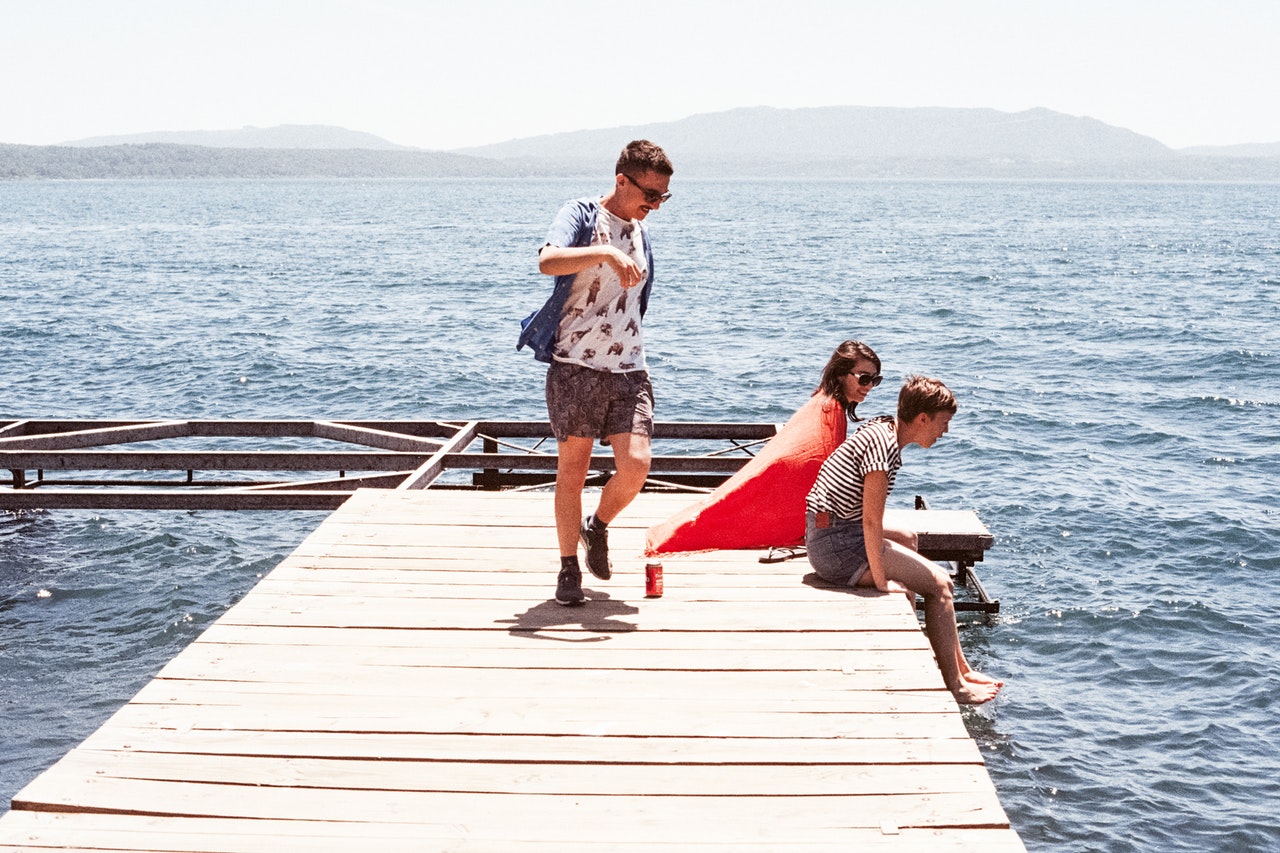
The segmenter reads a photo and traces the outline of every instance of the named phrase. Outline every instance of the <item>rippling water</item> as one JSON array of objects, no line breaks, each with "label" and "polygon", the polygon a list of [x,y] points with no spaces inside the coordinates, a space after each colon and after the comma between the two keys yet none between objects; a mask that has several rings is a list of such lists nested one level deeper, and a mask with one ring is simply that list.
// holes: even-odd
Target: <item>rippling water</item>
[{"label": "rippling water", "polygon": [[[1075,183],[680,182],[674,199],[651,219],[659,279],[645,331],[661,420],[781,421],[804,401],[833,345],[850,336],[873,344],[890,379],[862,408],[889,412],[898,378],[916,370],[944,377],[961,399],[951,434],[932,451],[909,450],[893,501],[924,493],[934,506],[976,508],[998,539],[980,570],[1003,612],[996,624],[963,629],[971,660],[1009,682],[997,703],[965,712],[1011,820],[1032,851],[1280,850],[1278,721],[1280,597],[1280,185]],[[0,182],[0,417],[543,418],[541,370],[513,349],[518,320],[546,294],[534,256],[559,201],[602,188],[588,183],[530,181]],[[86,736],[319,523],[321,513],[53,512],[0,515],[0,796],[6,798]]]}]

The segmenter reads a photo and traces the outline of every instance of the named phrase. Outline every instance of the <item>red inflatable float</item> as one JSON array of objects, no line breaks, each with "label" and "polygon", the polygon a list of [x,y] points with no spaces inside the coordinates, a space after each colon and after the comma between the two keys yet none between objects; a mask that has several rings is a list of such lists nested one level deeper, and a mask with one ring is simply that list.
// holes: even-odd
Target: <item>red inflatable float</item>
[{"label": "red inflatable float", "polygon": [[847,418],[841,404],[821,392],[813,396],[749,462],[711,494],[649,529],[646,535],[646,556],[725,549],[746,549],[801,545],[805,534],[805,499],[815,480],[822,462],[846,439]]}]

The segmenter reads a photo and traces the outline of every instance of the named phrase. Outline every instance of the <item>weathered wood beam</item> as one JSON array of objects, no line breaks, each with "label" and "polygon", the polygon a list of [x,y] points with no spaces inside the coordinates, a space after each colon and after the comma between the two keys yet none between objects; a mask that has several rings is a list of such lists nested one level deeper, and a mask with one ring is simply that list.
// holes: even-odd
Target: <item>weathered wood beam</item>
[{"label": "weathered wood beam", "polygon": [[[414,490],[427,488],[441,474],[446,466],[446,459],[451,455],[467,456],[471,455],[457,453],[475,441],[479,435],[478,422],[470,422],[460,428],[453,438],[447,442],[441,449],[398,486],[396,490]],[[472,464],[458,467],[476,467]]]},{"label": "weathered wood beam", "polygon": [[314,435],[319,438],[334,440],[373,447],[384,450],[403,452],[417,452],[434,453],[442,447],[443,442],[416,437],[381,429],[376,429],[333,422],[321,421],[314,424]]},{"label": "weathered wood beam", "polygon": [[303,491],[259,491],[247,489],[212,490],[180,489],[127,490],[119,489],[79,489],[75,490],[0,490],[0,508],[11,510],[34,509],[174,509],[197,510],[332,510],[342,505],[352,494],[347,492],[319,490]]},{"label": "weathered wood beam", "polygon": [[190,436],[189,424],[184,421],[164,421],[40,435],[29,435],[11,438],[0,438],[0,449],[43,449],[47,450],[102,446],[106,445]]},{"label": "weathered wood beam", "polygon": [[[283,451],[150,451],[0,450],[0,469],[20,470],[75,471],[105,470],[118,471],[172,470],[243,471],[399,471],[410,465],[439,461],[443,469],[468,469],[555,470],[558,458],[554,455],[515,453],[475,453],[449,452],[446,445],[436,453]],[[747,463],[749,457],[657,455],[652,458],[651,471],[732,473]],[[615,462],[610,454],[596,454],[591,457],[592,470],[612,470]]]},{"label": "weathered wood beam", "polygon": [[413,473],[410,469],[387,474],[373,474],[292,482],[273,483],[247,487],[246,490],[261,491],[291,491],[302,490],[353,491],[358,488],[376,488],[391,489],[398,485],[406,477]]},{"label": "weathered wood beam", "polygon": [[[457,453],[444,455],[444,468],[470,468],[551,471],[556,469],[558,456],[500,453]],[[652,457],[650,469],[652,473],[665,472],[699,472],[734,473],[749,461],[749,457],[719,457],[659,455]],[[613,470],[615,465],[614,457],[608,454],[595,454],[591,456],[590,470]]]},{"label": "weathered wood beam", "polygon": [[319,452],[315,451],[16,451],[0,450],[0,468],[52,470],[208,470],[231,471],[240,470],[325,471],[353,470],[368,471],[398,471],[421,463],[431,456],[427,452],[407,453],[362,451],[358,452],[342,451]]}]

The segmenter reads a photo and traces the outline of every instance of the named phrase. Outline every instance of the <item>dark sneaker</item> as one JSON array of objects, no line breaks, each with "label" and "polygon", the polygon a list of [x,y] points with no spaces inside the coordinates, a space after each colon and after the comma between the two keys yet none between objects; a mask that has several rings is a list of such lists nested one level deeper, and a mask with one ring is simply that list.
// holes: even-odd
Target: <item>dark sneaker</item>
[{"label": "dark sneaker", "polygon": [[602,580],[608,580],[611,576],[611,565],[608,554],[608,533],[607,528],[597,530],[590,527],[590,516],[583,519],[580,529],[580,539],[586,551],[586,559],[587,567],[594,576]]},{"label": "dark sneaker", "polygon": [[579,569],[573,568],[562,568],[558,577],[556,596],[557,603],[567,606],[581,605],[586,600],[581,585],[581,573]]}]

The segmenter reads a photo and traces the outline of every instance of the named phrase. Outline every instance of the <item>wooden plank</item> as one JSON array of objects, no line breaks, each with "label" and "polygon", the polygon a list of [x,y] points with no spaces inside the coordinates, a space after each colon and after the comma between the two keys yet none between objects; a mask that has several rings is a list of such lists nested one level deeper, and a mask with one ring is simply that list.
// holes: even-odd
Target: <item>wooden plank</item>
[{"label": "wooden plank", "polygon": [[214,490],[189,488],[87,489],[41,489],[12,490],[0,489],[0,509],[177,509],[200,510],[333,510],[341,506],[349,497],[348,493],[334,491],[304,490],[277,492],[225,489]]},{"label": "wooden plank", "polygon": [[[523,850],[571,853],[606,850],[643,851],[660,844],[664,851],[890,850],[929,853],[952,851],[1025,851],[1015,835],[999,828],[897,827],[888,817],[873,827],[856,826],[843,817],[851,810],[866,811],[884,804],[856,798],[834,803],[782,802],[775,807],[750,809],[747,798],[709,800],[664,798],[659,809],[666,832],[651,824],[641,832],[629,833],[635,821],[625,805],[606,798],[561,803],[565,798],[512,799],[501,805],[513,809],[477,822],[450,821],[450,815],[408,807],[398,809],[395,821],[375,823],[335,810],[317,820],[196,818],[141,815],[126,820],[113,815],[29,815],[22,826],[29,838],[54,846],[70,843],[75,849],[232,851],[327,850],[435,850],[464,851]],[[472,795],[450,795],[448,804],[469,814],[472,803],[485,798]],[[751,835],[742,827],[766,823],[769,829]],[[539,838],[521,834],[517,827],[543,832]],[[141,835],[145,846],[134,846]]]},{"label": "wooden plank", "polygon": [[[944,697],[923,700],[934,704],[932,712],[920,707],[904,713],[891,712],[873,697],[839,704],[812,702],[806,710],[763,704],[726,710],[724,702],[627,702],[621,700],[596,707],[576,700],[549,698],[494,707],[492,700],[450,699],[442,702],[388,705],[385,696],[374,696],[363,702],[333,698],[320,707],[313,696],[268,697],[228,690],[224,704],[127,704],[105,724],[179,731],[310,731],[332,733],[363,732],[372,737],[401,733],[423,733],[661,738],[678,737],[741,738],[777,737],[783,722],[789,735],[798,738],[833,738],[849,736],[851,732],[872,731],[885,738],[908,738],[927,731],[932,737],[965,737],[964,725],[952,707],[942,711]],[[904,694],[903,705],[911,700]]]},{"label": "wooden plank", "polygon": [[[138,815],[22,812],[6,817],[14,835],[19,835],[33,848],[73,848],[78,850],[173,851],[180,853],[256,853],[303,849],[317,853],[350,853],[354,850],[374,849],[388,853],[421,853],[424,848],[466,853],[516,848],[527,853],[598,853],[602,850],[636,853],[652,850],[654,842],[613,836],[603,840],[589,836],[549,840],[496,838],[497,828],[484,835],[465,834],[461,827],[424,822],[375,823],[329,817],[320,821],[170,817]],[[726,841],[711,837],[662,839],[662,850],[674,853],[730,853],[785,849],[805,853],[833,850],[833,845],[856,850],[890,850],[902,853],[959,853],[976,850],[985,853],[1015,853],[1026,850],[1012,833],[1001,829],[901,828],[887,835],[883,829],[832,826],[829,816],[817,824],[802,827],[784,841],[735,837]]]},{"label": "wooden plank", "polygon": [[[304,820],[358,819],[372,823],[409,823],[442,826],[469,837],[487,837],[516,844],[525,839],[594,838],[605,844],[615,835],[659,844],[668,839],[774,839],[776,843],[803,836],[806,824],[877,829],[884,824],[917,827],[953,827],[957,814],[965,814],[967,826],[992,827],[1006,822],[994,791],[932,792],[814,796],[675,795],[649,797],[583,794],[563,795],[307,788],[287,780],[285,785],[193,784],[137,779],[120,780],[79,777],[72,784],[47,790],[40,778],[28,788],[52,811],[73,809],[182,816]],[[14,800],[14,810],[32,810],[25,788]],[[146,812],[146,804],[158,804],[161,808]]]},{"label": "wooden plank", "polygon": [[[531,571],[554,576],[559,568],[558,549],[552,544],[529,542],[523,549],[493,548],[483,544],[456,547],[404,546],[393,550],[375,544],[338,547],[303,542],[288,564],[316,568],[336,567],[386,569],[409,572],[420,570],[442,570],[509,574]],[[732,561],[711,554],[681,557],[679,562],[670,557],[661,558],[669,577],[680,571],[695,572],[714,571],[739,575],[785,575],[797,581],[809,570],[807,562],[793,560],[778,564],[761,563],[753,553]],[[612,548],[611,552],[615,573],[640,572],[646,560],[635,550]],[[514,559],[513,549],[525,555],[528,559]]]},{"label": "wooden plank", "polygon": [[770,796],[784,790],[787,797],[899,795],[926,792],[933,794],[976,792],[995,794],[983,767],[966,764],[929,765],[865,764],[772,764],[766,767],[735,761],[733,773],[726,773],[723,765],[696,763],[610,763],[607,775],[596,764],[581,762],[511,762],[504,759],[444,761],[221,755],[205,755],[197,765],[183,755],[134,750],[112,751],[81,749],[62,760],[62,771],[93,779],[96,787],[105,787],[106,780],[138,780],[264,787],[289,785],[313,789],[432,792],[628,796]]},{"label": "wooden plank", "polygon": [[[772,631],[918,630],[915,624],[889,612],[858,613],[851,605],[860,600],[858,595],[839,594],[839,601],[799,603],[791,607],[766,607],[750,602],[689,602],[643,599],[636,590],[629,599],[611,597],[604,584],[585,580],[583,585],[590,607],[564,608],[547,599],[531,602],[501,602],[451,599],[447,608],[427,608],[414,601],[362,597],[336,601],[326,596],[279,596],[267,593],[242,600],[221,618],[228,624],[312,627],[387,627],[430,630],[453,629],[539,631],[550,627],[623,632],[642,630],[701,631],[750,631],[767,624]],[[905,597],[897,596],[905,610]]]},{"label": "wooden plank", "polygon": [[4,439],[16,437],[26,434],[26,430],[32,422],[27,420],[21,420],[17,421],[7,422],[0,421],[0,439]]},{"label": "wooden plank", "polygon": [[473,421],[459,427],[455,435],[446,441],[430,458],[425,461],[410,475],[396,487],[396,491],[424,489],[440,476],[444,469],[446,458],[449,454],[462,451],[478,437],[478,424]]},{"label": "wooden plank", "polygon": [[790,650],[829,650],[852,653],[881,649],[917,649],[928,654],[929,646],[921,631],[872,632],[834,631],[779,632],[766,629],[740,633],[720,632],[605,632],[585,636],[581,630],[569,630],[551,626],[534,633],[513,630],[508,632],[464,630],[417,631],[387,628],[288,627],[231,625],[220,621],[210,626],[195,642],[236,643],[254,645],[355,647],[372,648],[513,650],[547,646],[567,650],[562,653],[578,655],[591,650],[715,650],[740,649],[753,652],[771,649]]},{"label": "wooden plank", "polygon": [[874,732],[850,732],[844,736],[827,738],[767,737],[740,739],[696,737],[659,738],[501,734],[497,735],[389,732],[373,737],[365,733],[299,731],[175,730],[129,726],[117,721],[90,736],[83,745],[86,749],[200,755],[257,756],[436,761],[466,761],[481,755],[495,755],[514,763],[651,764],[761,765],[772,764],[818,765],[825,764],[958,764],[981,765],[984,761],[969,736],[893,738]]},{"label": "wooden plank", "polygon": [[762,649],[652,649],[581,644],[566,650],[561,643],[523,643],[502,648],[403,646],[256,644],[251,649],[242,644],[209,642],[193,643],[159,672],[158,678],[244,679],[257,676],[286,680],[308,677],[314,672],[325,676],[372,671],[385,676],[395,668],[593,669],[612,672],[630,670],[707,672],[712,671],[845,673],[901,671],[915,672],[936,669],[916,645],[901,649],[877,648],[872,654],[865,651],[772,648]]},{"label": "wooden plank", "polygon": [[[493,593],[499,588],[528,589],[530,597],[536,597],[534,589],[543,592],[555,578],[554,566],[534,565],[508,568],[501,572],[477,570],[471,561],[461,560],[448,564],[438,560],[428,567],[407,564],[402,560],[387,568],[352,568],[353,561],[336,558],[290,558],[283,562],[261,581],[260,585],[317,584],[340,584],[437,588],[441,595],[447,594],[441,587],[455,587]],[[783,564],[773,564],[773,571],[764,570],[744,572],[732,563],[705,563],[699,566],[672,567],[667,576],[676,588],[756,592],[762,596],[806,586],[823,589],[830,596],[831,585],[805,582],[810,570],[807,561],[793,560]],[[640,565],[615,567],[613,586],[623,587],[630,583],[643,583],[644,573]],[[796,594],[811,595],[801,588]]]},{"label": "wooden plank", "polygon": [[647,520],[662,517],[683,498],[639,499],[629,522],[612,526],[618,572],[610,583],[586,579],[592,602],[568,609],[550,602],[556,560],[549,494],[497,495],[363,490],[76,749],[21,791],[0,824],[0,846],[13,850],[65,845],[86,849],[156,850],[411,849],[562,851],[610,849],[769,850],[779,849],[1022,850],[905,598],[805,585],[805,562],[762,565],[751,552],[665,558],[668,594],[644,599],[638,557]]},{"label": "wooden plank", "polygon": [[[403,600],[416,598],[496,601],[500,600],[533,602],[552,598],[554,591],[546,581],[547,575],[532,578],[526,573],[513,580],[486,573],[473,573],[466,584],[430,583],[378,583],[368,579],[361,581],[330,581],[317,571],[307,574],[269,578],[258,586],[263,592],[278,595],[300,594],[306,597],[323,597],[347,600],[378,598]],[[718,585],[699,578],[700,583],[688,585],[685,578],[673,576],[667,580],[663,601],[698,602],[730,602],[787,605],[810,603],[829,604],[844,597],[858,598],[861,591],[800,583],[793,577],[790,582],[761,587],[740,576],[738,585]],[[641,572],[618,573],[610,581],[592,585],[623,594],[643,592],[644,578]]]},{"label": "wooden plank", "polygon": [[[584,670],[558,690],[557,697],[589,700],[603,709],[612,707],[620,694],[628,701],[658,701],[677,693],[676,704],[733,702],[737,707],[782,707],[795,710],[856,708],[863,704],[891,709],[949,710],[938,673],[921,666],[915,669],[809,672],[804,679],[805,691],[799,699],[782,694],[772,702],[757,699],[796,684],[795,671],[621,670]],[[389,699],[511,699],[539,701],[546,689],[548,668],[527,671],[486,668],[381,667],[372,672],[341,671],[307,677],[282,671],[280,678],[235,678],[231,674],[213,684],[210,679],[168,676],[154,680],[139,690],[134,702],[214,702],[219,695],[262,695],[313,696],[336,699],[385,697]]]},{"label": "wooden plank", "polygon": [[433,453],[441,448],[443,442],[381,429],[376,429],[349,424],[327,421],[318,421],[313,426],[313,432],[316,437],[326,439],[369,446],[385,450],[404,452],[422,452]]},{"label": "wooden plank", "polygon": [[9,451],[0,447],[0,465],[7,467],[67,471],[109,470],[114,471],[188,470],[213,471],[398,471],[414,468],[430,456],[425,452],[280,450],[276,451],[218,450],[191,451],[47,450]]},{"label": "wooden plank", "polygon": [[[789,649],[660,650],[602,646],[597,643],[567,649],[542,643],[506,648],[370,648],[292,645],[288,647],[195,643],[163,668],[157,677],[227,679],[234,674],[265,673],[272,678],[308,673],[312,668],[323,673],[347,672],[353,675],[365,670],[384,676],[394,668],[541,669],[587,668],[607,672],[637,670],[660,672],[803,672],[854,675],[867,672],[928,672],[933,664],[915,648],[878,649],[874,652],[793,650]],[[277,676],[275,669],[289,671]]]},{"label": "wooden plank", "polygon": [[[350,516],[353,523],[345,527],[341,524],[327,526],[317,542],[354,542],[378,540],[390,543],[410,542],[422,536],[421,526],[446,526],[462,532],[478,527],[492,528],[485,535],[503,537],[504,542],[524,534],[511,528],[545,526],[545,519],[529,513],[529,509],[502,515],[491,514],[478,517],[467,509],[470,499],[462,498],[450,512],[412,515],[385,512],[368,518],[356,509]],[[886,523],[915,531],[922,549],[941,552],[961,551],[978,557],[993,544],[994,538],[975,513],[968,510],[915,510],[898,509],[886,511]],[[611,526],[611,531],[621,529],[629,530],[646,528],[663,520],[690,501],[689,497],[682,496],[677,500],[668,499],[662,506],[670,507],[670,511],[655,515],[640,516],[627,512]],[[643,538],[626,540],[626,547],[643,550]]]},{"label": "wooden plank", "polygon": [[[428,510],[419,504],[391,499],[375,501],[376,494],[362,499],[325,529],[335,529],[354,523],[362,525],[428,525],[464,523],[474,526],[507,527],[514,526],[546,526],[546,507],[528,499],[529,493],[505,492],[462,492],[455,493],[446,504],[432,504]],[[901,508],[889,508],[885,519],[919,532],[952,535],[959,534],[981,536],[989,535],[989,531],[972,510],[920,510]],[[703,498],[701,494],[670,492],[666,493],[644,493],[642,501],[634,502],[609,528],[645,529]]]},{"label": "wooden plank", "polygon": [[276,482],[244,487],[245,491],[322,490],[332,490],[352,492],[360,488],[393,488],[411,472],[406,470],[382,474],[347,475],[344,470],[337,476],[327,476],[315,479]]},{"label": "wooden plank", "polygon": [[[558,724],[542,719],[542,715],[582,715],[576,707],[588,702],[595,719],[607,718],[606,730],[625,724],[629,714],[707,716],[706,725],[667,719],[638,722],[649,731],[659,727],[667,734],[679,734],[673,726],[700,725],[699,731],[713,730],[726,721],[740,718],[750,724],[773,713],[798,719],[844,714],[931,715],[946,717],[955,709],[950,693],[937,687],[831,690],[807,689],[797,696],[756,694],[740,691],[718,696],[711,692],[688,696],[644,688],[634,676],[651,673],[631,671],[619,678],[611,696],[606,686],[573,687],[586,675],[579,670],[572,679],[560,679],[556,695],[545,695],[550,672],[539,683],[517,683],[508,688],[472,691],[460,680],[406,679],[370,690],[347,686],[336,679],[328,683],[203,682],[196,680],[155,680],[142,687],[131,702],[165,708],[183,707],[209,709],[213,719],[230,705],[250,711],[311,719],[323,716],[356,719],[372,706],[380,716],[393,715],[406,724],[435,725],[439,721],[467,720],[469,716],[513,719],[514,731],[538,733],[538,726]],[[826,721],[813,719],[815,736],[826,736]],[[694,679],[671,679],[683,683]]]},{"label": "wooden plank", "polygon": [[191,435],[188,421],[170,421],[146,422],[46,434],[29,434],[20,437],[0,438],[0,450],[55,450],[181,437]]}]

